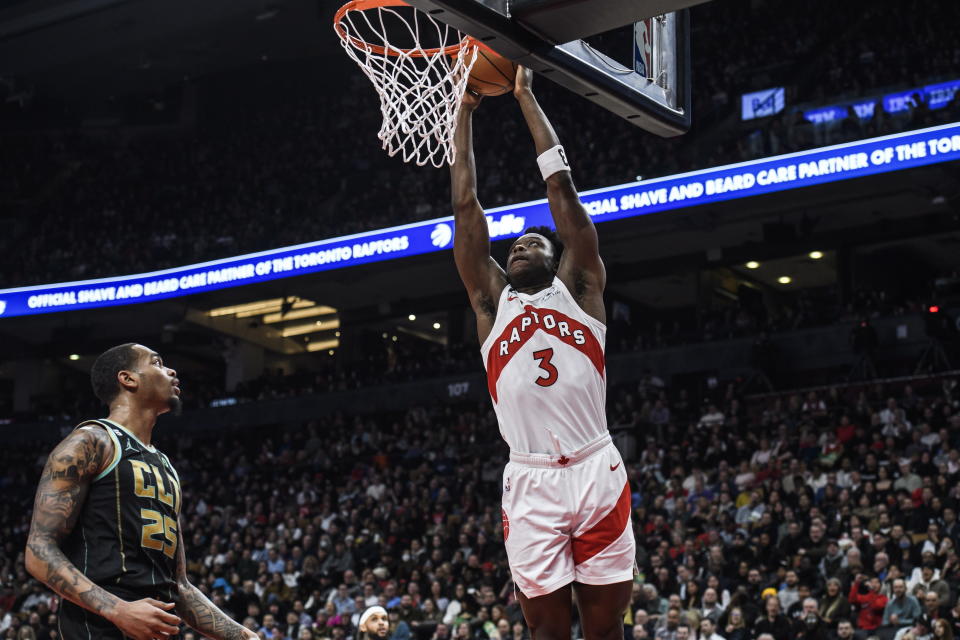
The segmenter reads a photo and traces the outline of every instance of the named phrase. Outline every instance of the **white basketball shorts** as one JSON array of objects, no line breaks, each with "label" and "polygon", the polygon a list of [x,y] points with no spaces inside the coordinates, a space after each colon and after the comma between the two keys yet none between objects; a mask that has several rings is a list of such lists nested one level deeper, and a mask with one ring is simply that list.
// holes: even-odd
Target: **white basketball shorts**
[{"label": "white basketball shorts", "polygon": [[595,585],[611,584],[632,580],[635,569],[635,542],[631,520],[631,494],[622,459],[608,433],[578,451],[563,455],[530,454],[512,453],[503,473],[502,513],[505,544],[513,579],[521,592],[531,598],[548,594],[572,582]]}]

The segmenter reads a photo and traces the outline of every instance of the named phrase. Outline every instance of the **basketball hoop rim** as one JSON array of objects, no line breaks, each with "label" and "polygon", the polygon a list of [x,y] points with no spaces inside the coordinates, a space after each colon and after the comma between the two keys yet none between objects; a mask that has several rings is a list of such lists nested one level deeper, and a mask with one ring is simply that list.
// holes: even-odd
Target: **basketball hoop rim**
[{"label": "basketball hoop rim", "polygon": [[442,48],[420,49],[406,49],[395,47],[388,48],[380,45],[371,44],[360,38],[348,34],[342,23],[344,17],[351,11],[363,11],[386,7],[412,7],[409,3],[403,0],[351,0],[339,8],[333,19],[335,30],[342,41],[347,42],[356,49],[377,54],[397,57],[404,55],[411,57],[431,57],[440,54],[452,56],[460,52],[464,46],[475,46],[490,50],[487,46],[471,36],[465,36],[459,43]]}]

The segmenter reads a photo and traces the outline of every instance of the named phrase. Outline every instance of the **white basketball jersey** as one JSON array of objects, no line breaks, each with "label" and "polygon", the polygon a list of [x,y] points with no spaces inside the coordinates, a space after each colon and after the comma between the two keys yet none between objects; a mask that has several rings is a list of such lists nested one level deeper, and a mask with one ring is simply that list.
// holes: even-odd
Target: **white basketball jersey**
[{"label": "white basketball jersey", "polygon": [[573,452],[607,433],[605,406],[606,387],[604,346],[606,326],[582,310],[561,280],[555,277],[551,286],[534,294],[519,293],[509,286],[502,292],[494,325],[481,350],[487,372],[488,386],[502,435],[512,451],[523,453],[565,454]]}]

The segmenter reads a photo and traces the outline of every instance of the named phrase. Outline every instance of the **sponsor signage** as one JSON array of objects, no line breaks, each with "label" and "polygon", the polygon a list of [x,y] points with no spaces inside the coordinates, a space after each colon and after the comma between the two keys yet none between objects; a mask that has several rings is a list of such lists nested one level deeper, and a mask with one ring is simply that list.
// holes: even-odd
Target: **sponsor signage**
[{"label": "sponsor signage", "polygon": [[749,120],[758,118],[771,116],[781,112],[785,106],[785,89],[782,87],[775,88],[742,95],[741,99],[742,107],[742,120]]},{"label": "sponsor signage", "polygon": [[[0,289],[0,318],[141,303],[411,256],[452,248],[455,230],[452,216],[155,272],[91,280],[6,289]],[[862,177],[960,159],[960,122],[946,125],[828,147],[583,192],[580,198],[596,223]],[[528,226],[553,225],[546,199],[490,209],[485,213],[492,240],[518,237]]]},{"label": "sponsor signage", "polygon": [[934,110],[947,106],[960,88],[960,80],[953,80],[889,94],[879,97],[868,98],[845,104],[819,107],[802,111],[805,119],[815,124],[827,123],[846,118],[851,108],[859,119],[869,119],[874,116],[877,105],[881,104],[884,111],[891,114],[901,113],[917,106],[917,97],[926,102],[928,109]]}]

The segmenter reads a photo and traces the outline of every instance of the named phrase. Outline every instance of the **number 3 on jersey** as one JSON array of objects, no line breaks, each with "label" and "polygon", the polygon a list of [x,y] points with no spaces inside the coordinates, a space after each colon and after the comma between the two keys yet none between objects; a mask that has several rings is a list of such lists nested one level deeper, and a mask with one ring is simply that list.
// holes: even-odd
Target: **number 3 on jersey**
[{"label": "number 3 on jersey", "polygon": [[555,365],[551,362],[554,352],[552,348],[547,348],[533,353],[533,358],[539,362],[539,367],[548,375],[539,377],[535,380],[536,384],[542,387],[548,387],[553,385],[558,379],[558,371]]}]

